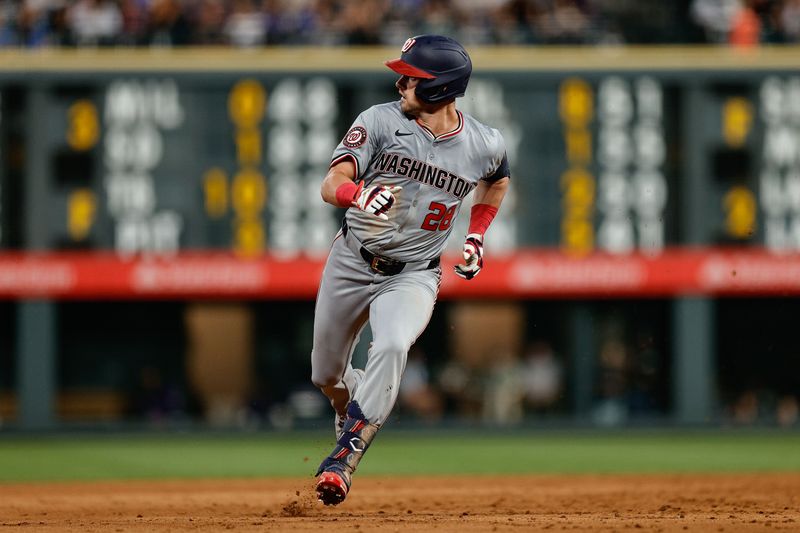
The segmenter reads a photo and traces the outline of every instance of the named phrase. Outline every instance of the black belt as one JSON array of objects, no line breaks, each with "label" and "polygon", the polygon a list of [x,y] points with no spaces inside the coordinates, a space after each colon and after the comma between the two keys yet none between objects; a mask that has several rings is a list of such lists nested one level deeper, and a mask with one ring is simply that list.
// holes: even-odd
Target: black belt
[{"label": "black belt", "polygon": [[[359,251],[362,257],[373,271],[384,276],[390,276],[398,274],[405,268],[408,263],[372,253],[361,245]],[[438,257],[429,261],[424,269],[432,269],[438,267],[440,263],[440,259]],[[346,220],[342,221],[342,232],[344,237],[347,238],[348,228]]]}]

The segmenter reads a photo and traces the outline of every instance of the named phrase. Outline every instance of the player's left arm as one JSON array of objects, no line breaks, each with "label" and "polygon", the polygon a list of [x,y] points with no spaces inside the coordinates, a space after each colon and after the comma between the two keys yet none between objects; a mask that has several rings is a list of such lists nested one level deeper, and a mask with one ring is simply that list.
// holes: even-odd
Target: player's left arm
[{"label": "player's left arm", "polygon": [[470,280],[478,274],[483,266],[483,247],[484,235],[499,209],[508,189],[510,180],[507,159],[504,155],[503,161],[494,174],[487,179],[480,180],[476,186],[468,231],[463,248],[464,263],[454,266],[455,273],[466,280]]},{"label": "player's left arm", "polygon": [[[506,176],[496,181],[492,182],[484,180],[479,181],[474,192],[473,212],[476,206],[485,205],[495,209],[495,213],[499,209],[509,187],[510,177]],[[472,224],[474,216],[472,214],[470,222]],[[486,226],[488,229],[488,222]]]}]

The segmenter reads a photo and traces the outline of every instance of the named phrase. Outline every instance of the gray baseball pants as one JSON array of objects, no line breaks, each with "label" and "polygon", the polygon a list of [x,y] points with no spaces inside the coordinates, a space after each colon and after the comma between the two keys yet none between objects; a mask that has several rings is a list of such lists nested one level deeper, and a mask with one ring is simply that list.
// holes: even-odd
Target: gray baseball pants
[{"label": "gray baseball pants", "polygon": [[[398,274],[386,276],[374,272],[359,253],[360,244],[351,231],[344,236],[340,230],[334,241],[324,269],[316,303],[312,355],[312,382],[327,395],[337,413],[343,416],[350,399],[356,400],[368,421],[380,426],[385,422],[396,400],[409,349],[428,324],[435,304],[441,277],[441,267],[427,269],[425,263],[411,263]],[[354,398],[349,398],[354,384],[352,361],[353,350],[368,320],[372,329],[373,341],[368,351],[364,381],[358,386]]]}]

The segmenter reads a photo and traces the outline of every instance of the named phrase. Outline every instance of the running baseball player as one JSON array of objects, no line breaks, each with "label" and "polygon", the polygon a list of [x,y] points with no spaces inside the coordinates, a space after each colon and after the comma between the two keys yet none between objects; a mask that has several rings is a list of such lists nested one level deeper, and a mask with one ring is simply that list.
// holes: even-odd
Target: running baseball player
[{"label": "running baseball player", "polygon": [[[320,186],[323,200],[336,206],[347,208],[342,228],[335,238],[324,269],[316,302],[312,358],[312,381],[329,399],[334,409],[337,445],[318,468],[317,497],[326,505],[340,504],[349,493],[353,472],[395,404],[408,350],[430,321],[441,279],[440,257],[463,199],[474,190],[468,234],[463,245],[464,263],[454,266],[456,275],[470,281],[483,267],[483,238],[505,195],[510,177],[504,141],[499,132],[456,110],[455,99],[465,94],[473,66],[465,48],[449,37],[423,34],[406,40],[400,57],[384,63],[401,76],[396,83],[400,100],[372,107],[361,113],[335,150],[329,171]],[[351,367],[352,351],[368,321],[374,337],[364,371]]]}]

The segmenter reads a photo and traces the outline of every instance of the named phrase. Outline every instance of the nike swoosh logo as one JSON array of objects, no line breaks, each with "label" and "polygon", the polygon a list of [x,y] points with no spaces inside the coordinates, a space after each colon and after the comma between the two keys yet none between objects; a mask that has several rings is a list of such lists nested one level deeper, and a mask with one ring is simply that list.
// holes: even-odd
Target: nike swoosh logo
[{"label": "nike swoosh logo", "polygon": [[410,132],[401,132],[398,128],[395,132],[395,135],[399,137],[402,136],[414,135]]}]

